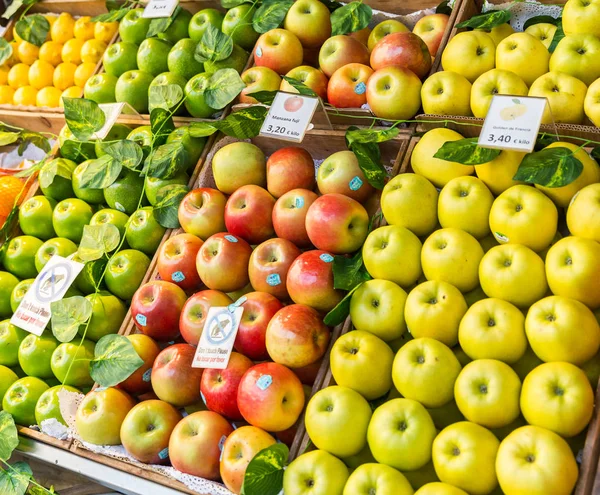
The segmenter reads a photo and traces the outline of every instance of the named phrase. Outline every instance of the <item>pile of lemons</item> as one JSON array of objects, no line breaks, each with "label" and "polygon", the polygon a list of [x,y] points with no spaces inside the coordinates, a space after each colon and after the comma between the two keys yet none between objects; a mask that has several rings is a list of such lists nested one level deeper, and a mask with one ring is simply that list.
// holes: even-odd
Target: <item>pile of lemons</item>
[{"label": "pile of lemons", "polygon": [[0,104],[8,104],[47,107],[62,107],[62,97],[81,97],[84,85],[93,74],[107,47],[118,29],[118,22],[105,23],[91,22],[91,18],[87,16],[76,19],[69,13],[63,13],[57,16],[49,14],[44,16],[49,22],[51,26],[46,42],[40,47],[23,40],[13,28],[12,55],[0,68]]}]

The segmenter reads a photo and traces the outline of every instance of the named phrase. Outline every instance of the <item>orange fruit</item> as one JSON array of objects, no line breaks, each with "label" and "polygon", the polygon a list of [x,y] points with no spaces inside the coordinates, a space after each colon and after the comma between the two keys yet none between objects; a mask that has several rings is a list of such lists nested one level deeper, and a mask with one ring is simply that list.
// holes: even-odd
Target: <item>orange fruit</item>
[{"label": "orange fruit", "polygon": [[74,76],[74,82],[77,87],[83,88],[88,80],[93,74],[96,68],[96,63],[86,62],[88,63],[83,63],[77,67]]},{"label": "orange fruit", "polygon": [[23,202],[25,193],[21,191],[25,188],[25,182],[16,177],[8,175],[0,177],[0,217],[3,217],[1,223],[3,223],[12,210],[18,197],[18,206]]},{"label": "orange fruit", "polygon": [[66,42],[64,45],[61,53],[63,62],[68,63],[73,63],[77,65],[81,63],[81,49],[85,41],[78,39],[74,38]]},{"label": "orange fruit", "polygon": [[29,85],[29,65],[18,63],[11,68],[8,74],[8,83],[11,87],[15,89]]},{"label": "orange fruit", "polygon": [[15,91],[13,88],[7,85],[4,85],[0,86],[0,104],[13,104],[13,99]]},{"label": "orange fruit", "polygon": [[50,107],[55,108],[59,106],[61,99],[62,91],[52,86],[42,88],[37,94],[36,99],[36,105],[39,107]]},{"label": "orange fruit", "polygon": [[119,22],[95,22],[94,36],[96,40],[101,41],[105,43],[109,43],[112,39],[118,30],[119,26]]},{"label": "orange fruit", "polygon": [[63,44],[74,37],[74,27],[75,21],[72,16],[68,13],[63,13],[58,16],[56,21],[52,24],[50,32],[52,40]]},{"label": "orange fruit", "polygon": [[77,68],[76,64],[70,63],[62,63],[57,66],[54,72],[53,79],[53,83],[55,87],[62,91],[74,85],[74,75]]},{"label": "orange fruit", "polygon": [[76,20],[74,27],[74,34],[75,38],[84,41],[94,38],[95,24],[96,23],[90,22],[91,18],[90,16],[83,16]]},{"label": "orange fruit", "polygon": [[64,104],[62,98],[65,97],[77,98],[82,97],[83,91],[81,87],[76,86],[72,86],[63,91],[59,100],[59,107],[64,107]]},{"label": "orange fruit", "polygon": [[62,62],[62,53],[63,45],[57,42],[53,41],[48,41],[43,44],[40,48],[39,53],[39,60],[41,60],[50,63],[54,67],[58,65]]},{"label": "orange fruit", "polygon": [[17,89],[14,94],[13,98],[13,102],[15,105],[36,106],[36,101],[38,90],[31,86],[24,86]]},{"label": "orange fruit", "polygon": [[39,48],[36,46],[26,41],[22,41],[18,43],[17,51],[18,57],[21,62],[28,65],[34,64],[32,63],[39,59]]},{"label": "orange fruit", "polygon": [[48,86],[52,86],[53,82],[53,78],[54,68],[50,63],[40,60],[35,61],[29,69],[29,84],[38,90]]},{"label": "orange fruit", "polygon": [[107,46],[108,45],[104,42],[96,39],[92,39],[85,42],[81,50],[81,58],[82,62],[87,63],[92,63],[97,64],[101,60],[105,50],[106,50]]},{"label": "orange fruit", "polygon": [[8,66],[4,65],[0,67],[0,85],[6,85],[8,80],[8,74],[10,69]]}]

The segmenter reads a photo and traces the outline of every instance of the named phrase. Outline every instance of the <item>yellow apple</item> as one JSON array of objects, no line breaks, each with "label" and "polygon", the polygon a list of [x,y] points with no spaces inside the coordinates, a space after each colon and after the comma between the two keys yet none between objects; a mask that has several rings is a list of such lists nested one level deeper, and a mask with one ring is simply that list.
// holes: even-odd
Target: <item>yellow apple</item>
[{"label": "yellow apple", "polygon": [[481,179],[496,197],[512,186],[523,183],[513,179],[524,157],[528,153],[505,150],[502,150],[500,154],[493,160],[484,164],[476,165],[475,169],[477,177]]},{"label": "yellow apple", "polygon": [[374,46],[382,39],[386,36],[398,32],[410,32],[410,30],[403,24],[399,21],[394,19],[388,19],[381,22],[375,26],[369,35],[367,45],[369,52],[373,50]]},{"label": "yellow apple", "polygon": [[343,495],[370,495],[374,493],[385,495],[411,495],[414,493],[410,484],[404,475],[394,468],[384,464],[368,463],[360,466],[351,474],[343,491]]},{"label": "yellow apple", "polygon": [[549,48],[551,44],[555,33],[558,27],[554,24],[548,23],[538,23],[528,27],[525,32],[533,36],[537,39],[543,43],[546,48]]},{"label": "yellow apple", "polygon": [[529,96],[540,97],[544,97],[548,99],[549,108],[546,109],[542,122],[544,124],[561,123],[582,124],[584,117],[584,102],[587,91],[587,86],[581,81],[567,74],[556,72],[548,72],[534,81],[529,90]]},{"label": "yellow apple", "polygon": [[584,110],[585,114],[590,121],[596,126],[600,126],[600,78],[590,85],[587,91],[586,96],[584,100]]},{"label": "yellow apple", "polygon": [[600,243],[600,184],[592,184],[581,189],[572,199],[567,211],[567,225],[570,232],[576,236],[594,240]]},{"label": "yellow apple", "polygon": [[434,74],[427,78],[423,84],[421,91],[421,99],[424,112],[428,114],[447,115],[468,116],[472,115],[469,96],[471,95],[471,83],[462,75],[454,72],[446,71],[442,71]]},{"label": "yellow apple", "polygon": [[513,28],[507,22],[498,26],[496,26],[490,29],[477,28],[475,31],[484,32],[488,34],[494,41],[497,47],[500,42],[515,32]]},{"label": "yellow apple", "polygon": [[597,22],[600,17],[600,0],[568,0],[563,8],[562,19],[563,29],[566,35],[582,33],[588,33],[600,37],[600,23]]},{"label": "yellow apple", "polygon": [[528,88],[524,81],[515,73],[507,70],[496,69],[492,69],[479,77],[473,84],[470,100],[471,110],[476,118],[485,118],[494,95],[512,95],[527,96],[528,92]]},{"label": "yellow apple", "polygon": [[321,450],[317,450],[301,455],[288,465],[284,473],[283,480],[283,492],[288,495],[305,495],[308,486],[312,495],[342,495],[349,476],[348,469],[342,461],[325,451]]},{"label": "yellow apple", "polygon": [[582,81],[588,86],[600,77],[600,39],[592,34],[574,34],[565,37],[558,44],[551,57],[549,66],[550,71],[568,74]]},{"label": "yellow apple", "polygon": [[415,495],[468,495],[465,491],[461,490],[461,489],[449,484],[438,482],[432,482],[424,485],[415,492]]},{"label": "yellow apple", "polygon": [[473,31],[456,34],[448,43],[442,55],[442,65],[444,70],[458,73],[464,76],[472,83],[482,74],[494,68],[495,64],[496,45],[492,37],[483,32]]},{"label": "yellow apple", "polygon": [[537,39],[528,33],[515,33],[503,40],[498,46],[496,52],[496,68],[504,70],[510,71],[516,74],[529,86],[538,78],[548,72],[550,56],[548,49]]}]

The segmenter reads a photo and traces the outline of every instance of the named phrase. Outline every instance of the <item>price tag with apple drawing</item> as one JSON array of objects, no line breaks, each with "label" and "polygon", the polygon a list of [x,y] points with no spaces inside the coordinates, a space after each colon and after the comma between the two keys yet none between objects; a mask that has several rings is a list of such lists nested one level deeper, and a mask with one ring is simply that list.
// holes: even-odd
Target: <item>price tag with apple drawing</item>
[{"label": "price tag with apple drawing", "polygon": [[318,105],[320,103],[319,98],[315,97],[283,92],[278,92],[275,97],[263,124],[261,128],[260,135],[300,143],[309,127]]},{"label": "price tag with apple drawing", "polygon": [[179,0],[149,0],[148,6],[147,4],[142,15],[143,18],[163,18],[170,17],[173,13],[179,2]]}]

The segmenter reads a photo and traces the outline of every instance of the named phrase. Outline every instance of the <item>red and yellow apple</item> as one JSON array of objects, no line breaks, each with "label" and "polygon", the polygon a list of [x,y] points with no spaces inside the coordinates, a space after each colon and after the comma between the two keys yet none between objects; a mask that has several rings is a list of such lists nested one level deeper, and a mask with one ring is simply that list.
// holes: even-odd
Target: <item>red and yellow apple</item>
[{"label": "red and yellow apple", "polygon": [[256,66],[262,66],[267,67],[279,74],[286,74],[295,67],[302,65],[303,59],[303,48],[301,43],[297,36],[290,31],[283,29],[273,29],[261,35],[256,44],[254,50],[254,61]]},{"label": "red and yellow apple", "polygon": [[267,190],[261,187],[254,185],[247,185],[239,188],[229,197],[225,209],[225,224],[228,232],[245,240],[250,244],[258,244],[274,236],[274,231],[272,221],[272,212],[275,204],[275,200]]},{"label": "red and yellow apple", "polygon": [[217,189],[207,188],[199,188],[191,191],[185,196],[180,204],[178,212],[178,219],[184,231],[205,240],[212,235],[216,233],[225,231],[224,215],[226,200],[225,195]]},{"label": "red and yellow apple", "polygon": [[206,322],[206,319],[209,309],[214,306],[221,307],[228,306],[234,302],[227,294],[216,290],[203,290],[192,295],[186,302],[181,312],[179,323],[179,328],[182,338],[190,345],[197,346]]},{"label": "red and yellow apple", "polygon": [[246,104],[255,104],[260,103],[250,94],[262,91],[278,91],[281,83],[281,77],[274,71],[268,67],[256,66],[248,69],[242,73],[241,77],[246,86],[239,95],[239,102]]},{"label": "red and yellow apple", "polygon": [[160,348],[152,338],[144,334],[131,334],[126,337],[130,341],[139,357],[144,361],[144,364],[125,380],[119,384],[120,388],[133,395],[141,395],[151,391],[152,387],[150,381],[151,369],[156,358],[160,352]]},{"label": "red and yellow apple", "polygon": [[321,165],[318,170],[317,179],[317,183],[319,191],[322,195],[333,193],[342,194],[351,198],[363,204],[375,191],[369,183],[359,165],[356,155],[350,151],[340,151],[330,155]]},{"label": "red and yellow apple", "polygon": [[267,189],[271,195],[277,198],[294,189],[305,189],[312,190],[315,185],[315,168],[313,159],[309,152],[303,148],[297,147],[285,147],[274,152],[268,159],[266,164],[267,178]]},{"label": "red and yellow apple", "polygon": [[319,55],[319,67],[324,72],[327,77],[331,77],[335,71],[344,66],[351,63],[357,63],[367,65],[369,64],[369,53],[367,48],[359,41],[351,37],[343,35],[338,35],[327,39],[321,48]]},{"label": "red and yellow apple", "polygon": [[435,57],[437,53],[447,27],[449,20],[449,16],[445,14],[432,14],[425,16],[418,21],[413,29],[413,33],[420,37],[428,47],[431,57]]},{"label": "red and yellow apple", "polygon": [[389,35],[375,45],[370,56],[370,65],[376,71],[383,68],[391,66],[396,66],[409,69],[421,79],[425,78],[431,69],[432,62],[428,47],[422,39],[414,33],[406,32],[397,32]]},{"label": "red and yellow apple", "polygon": [[198,252],[203,243],[199,237],[187,233],[183,233],[170,238],[164,243],[160,249],[157,262],[157,270],[162,280],[172,282],[186,291],[197,288],[201,282],[196,269],[195,260]]},{"label": "red and yellow apple", "polygon": [[[287,73],[286,76],[297,80],[301,82],[316,93],[321,98],[325,100],[327,96],[328,77],[324,73],[317,69],[308,65],[303,65],[296,67]],[[298,93],[300,92],[285,80],[282,80],[279,90],[290,93]]]},{"label": "red and yellow apple", "polygon": [[196,350],[193,346],[186,344],[175,344],[166,348],[157,356],[152,369],[151,380],[153,389],[158,398],[177,407],[184,407],[200,401],[200,383],[203,369],[197,368],[191,368]]},{"label": "red and yellow apple", "polygon": [[367,103],[366,94],[366,85],[368,80],[374,71],[369,66],[358,63],[351,63],[337,69],[331,76],[327,89],[327,99],[330,104],[338,108],[358,108]]},{"label": "red and yellow apple", "polygon": [[275,232],[278,237],[289,240],[299,247],[303,248],[311,246],[311,242],[306,231],[306,216],[309,208],[319,196],[313,192],[306,189],[295,189],[286,193],[279,198],[274,206],[272,219]]}]

